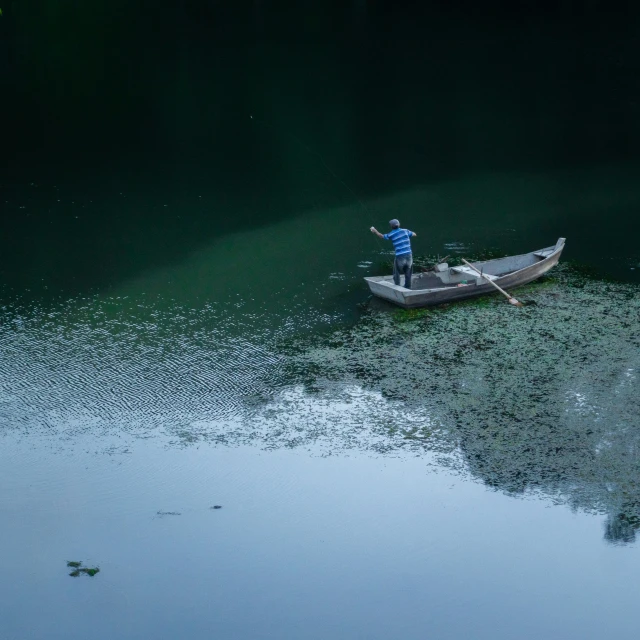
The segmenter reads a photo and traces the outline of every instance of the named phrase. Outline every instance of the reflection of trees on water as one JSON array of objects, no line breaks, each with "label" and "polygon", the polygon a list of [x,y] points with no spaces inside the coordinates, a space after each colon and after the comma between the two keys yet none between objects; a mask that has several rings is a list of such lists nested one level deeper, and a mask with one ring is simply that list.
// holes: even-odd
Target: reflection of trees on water
[{"label": "reflection of trees on water", "polygon": [[530,287],[526,293],[538,303],[515,311],[498,300],[464,304],[429,312],[397,312],[393,314],[373,314],[359,327],[343,335],[329,347],[313,351],[305,358],[331,376],[350,372],[362,382],[380,390],[388,399],[399,399],[427,411],[441,429],[420,426],[411,433],[411,446],[442,450],[444,442],[456,448],[466,468],[487,485],[514,495],[542,494],[576,508],[608,513],[605,538],[612,542],[631,542],[640,526],[640,395],[637,390],[640,367],[639,338],[636,331],[640,308],[636,287],[583,280],[562,267],[553,280]]},{"label": "reflection of trees on water", "polygon": [[610,514],[607,518],[605,529],[605,539],[613,543],[630,543],[635,541],[636,537],[636,532],[640,527],[640,503],[637,502],[623,505],[621,512],[614,514]]},{"label": "reflection of trees on water", "polygon": [[[611,541],[627,542],[634,539],[634,532],[640,525],[640,484],[638,480],[640,441],[637,422],[640,407],[633,379],[626,376],[634,369],[610,351],[575,368],[566,366],[572,359],[569,354],[554,361],[545,356],[528,365],[524,376],[501,381],[494,372],[487,372],[487,378],[494,378],[481,396],[474,396],[471,404],[484,406],[457,413],[460,448],[471,472],[489,485],[513,494],[539,492],[556,496],[578,508],[605,509],[609,513],[605,537]],[[540,367],[547,368],[548,379],[541,378]]]}]

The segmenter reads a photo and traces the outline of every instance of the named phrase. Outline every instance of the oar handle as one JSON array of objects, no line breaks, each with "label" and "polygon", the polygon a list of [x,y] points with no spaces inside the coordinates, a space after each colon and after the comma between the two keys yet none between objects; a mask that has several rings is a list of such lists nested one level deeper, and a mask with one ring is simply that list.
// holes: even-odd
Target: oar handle
[{"label": "oar handle", "polygon": [[475,271],[488,282],[509,299],[512,299],[512,296],[505,291],[492,280],[486,276],[479,270],[471,264],[464,259],[462,260],[465,264]]}]

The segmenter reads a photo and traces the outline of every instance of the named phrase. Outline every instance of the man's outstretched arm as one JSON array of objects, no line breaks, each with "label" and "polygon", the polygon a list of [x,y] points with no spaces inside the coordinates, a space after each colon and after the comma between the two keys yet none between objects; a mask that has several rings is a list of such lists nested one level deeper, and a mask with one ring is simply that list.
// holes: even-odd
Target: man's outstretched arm
[{"label": "man's outstretched arm", "polygon": [[379,238],[384,239],[384,235],[379,232],[378,232],[376,228],[372,226],[370,229],[370,231],[379,237]]}]

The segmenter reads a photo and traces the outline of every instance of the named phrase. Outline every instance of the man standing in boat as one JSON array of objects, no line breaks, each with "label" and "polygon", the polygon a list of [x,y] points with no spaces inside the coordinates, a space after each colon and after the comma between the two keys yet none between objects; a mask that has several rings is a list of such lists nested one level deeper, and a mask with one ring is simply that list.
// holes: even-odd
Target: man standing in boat
[{"label": "man standing in boat", "polygon": [[412,267],[413,262],[410,239],[412,237],[416,237],[417,234],[409,230],[400,228],[400,222],[396,219],[392,219],[389,223],[392,230],[386,234],[382,234],[376,230],[373,226],[370,228],[371,232],[378,236],[379,238],[392,241],[395,249],[395,255],[393,277],[395,285],[400,286],[400,276],[403,272],[405,278],[404,283],[405,288],[411,289]]}]

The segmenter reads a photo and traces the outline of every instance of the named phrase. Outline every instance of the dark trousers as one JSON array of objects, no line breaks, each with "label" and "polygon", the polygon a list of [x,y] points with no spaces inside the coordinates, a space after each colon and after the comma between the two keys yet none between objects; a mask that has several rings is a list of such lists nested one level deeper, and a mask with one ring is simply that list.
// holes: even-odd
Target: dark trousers
[{"label": "dark trousers", "polygon": [[404,285],[406,289],[411,289],[412,267],[413,262],[411,253],[408,253],[395,257],[393,275],[394,283],[399,286],[400,284],[400,277],[403,273],[405,278]]}]

